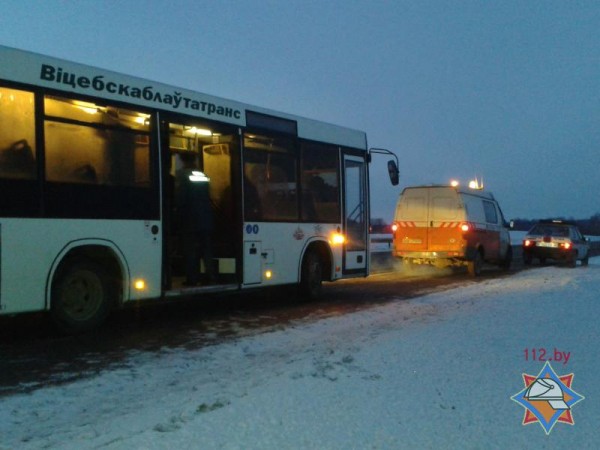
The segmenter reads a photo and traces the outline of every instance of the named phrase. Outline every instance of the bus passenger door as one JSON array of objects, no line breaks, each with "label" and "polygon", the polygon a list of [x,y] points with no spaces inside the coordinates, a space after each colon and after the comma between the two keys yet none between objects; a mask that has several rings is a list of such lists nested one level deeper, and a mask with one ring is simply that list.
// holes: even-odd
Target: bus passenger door
[{"label": "bus passenger door", "polygon": [[367,197],[366,162],[363,157],[345,154],[344,159],[344,226],[346,238],[343,267],[343,273],[366,273],[367,263],[368,212]]},{"label": "bus passenger door", "polygon": [[[172,117],[167,116],[162,124],[164,154],[165,204],[166,239],[165,262],[165,289],[179,290],[183,288],[208,285],[238,284],[238,271],[237,266],[242,244],[235,230],[239,229],[239,219],[236,212],[235,190],[239,187],[234,183],[237,175],[234,169],[239,153],[238,128],[199,119]],[[204,182],[208,189],[208,199],[201,204],[192,196],[188,188]],[[208,235],[209,240],[202,239]]]}]

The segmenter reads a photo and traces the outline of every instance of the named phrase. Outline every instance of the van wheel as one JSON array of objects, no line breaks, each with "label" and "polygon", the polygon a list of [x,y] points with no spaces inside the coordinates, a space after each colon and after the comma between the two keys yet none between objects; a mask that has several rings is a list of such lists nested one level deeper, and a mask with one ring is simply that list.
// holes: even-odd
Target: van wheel
[{"label": "van wheel", "polygon": [[529,253],[525,253],[523,257],[523,261],[525,265],[531,265],[533,257],[532,259],[532,257]]},{"label": "van wheel", "polygon": [[115,297],[116,293],[104,267],[88,259],[73,259],[62,264],[55,277],[52,285],[50,314],[56,326],[61,332],[69,334],[76,334],[89,331],[99,326],[109,314],[111,302]]},{"label": "van wheel", "polygon": [[473,260],[468,262],[467,267],[469,276],[476,277],[480,276],[482,269],[483,263],[483,259],[482,255],[480,251],[477,251],[475,255]]},{"label": "van wheel", "polygon": [[503,270],[508,271],[510,268],[512,261],[512,248],[513,247],[509,246],[506,253],[504,260],[501,262],[500,267]]},{"label": "van wheel", "polygon": [[582,261],[581,259],[582,266],[588,266],[589,264],[589,252],[584,259],[583,257]]},{"label": "van wheel", "polygon": [[313,251],[310,251],[305,255],[302,266],[300,285],[300,292],[303,297],[312,300],[318,299],[321,295],[322,290],[323,264],[317,252]]},{"label": "van wheel", "polygon": [[577,252],[573,252],[571,256],[569,258],[567,262],[567,266],[571,268],[575,268],[577,264]]}]

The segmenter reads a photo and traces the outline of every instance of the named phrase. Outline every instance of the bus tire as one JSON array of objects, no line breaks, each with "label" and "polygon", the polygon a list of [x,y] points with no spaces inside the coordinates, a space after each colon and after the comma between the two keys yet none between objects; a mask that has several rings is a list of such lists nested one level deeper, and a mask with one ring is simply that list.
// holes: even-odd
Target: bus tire
[{"label": "bus tire", "polygon": [[114,285],[110,282],[109,276],[103,266],[91,260],[80,258],[76,258],[62,263],[58,270],[52,283],[50,315],[58,330],[67,334],[77,334],[89,331],[96,328],[105,320],[109,313],[112,300],[116,297]]},{"label": "bus tire", "polygon": [[312,301],[320,298],[322,290],[323,268],[323,263],[319,255],[316,251],[312,250],[307,252],[303,260],[301,274],[301,278],[299,287],[302,297]]},{"label": "bus tire", "polygon": [[472,261],[468,261],[467,266],[468,274],[472,277],[477,277],[481,275],[482,268],[483,264],[483,257],[480,251],[477,251]]}]

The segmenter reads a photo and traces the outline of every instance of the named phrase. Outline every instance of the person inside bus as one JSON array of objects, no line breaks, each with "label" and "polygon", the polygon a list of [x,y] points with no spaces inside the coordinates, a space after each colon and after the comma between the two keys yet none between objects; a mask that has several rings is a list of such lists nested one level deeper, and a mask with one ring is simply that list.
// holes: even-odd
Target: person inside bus
[{"label": "person inside bus", "polygon": [[84,164],[74,169],[72,173],[74,178],[79,182],[84,183],[90,184],[94,184],[98,183],[98,179],[96,170],[93,165],[89,164]]},{"label": "person inside bus", "polygon": [[210,200],[210,190],[209,179],[198,168],[196,164],[196,154],[192,152],[186,152],[178,155],[184,166],[176,172],[175,181],[175,201],[180,227],[185,264],[186,279],[183,286],[196,286],[200,280],[200,259],[204,262],[206,281],[214,284],[215,278],[212,256],[212,234],[214,226],[213,213]]},{"label": "person inside bus", "polygon": [[0,177],[5,176],[9,178],[14,178],[31,179],[35,177],[35,160],[33,155],[33,151],[27,140],[23,139],[10,145],[10,147],[0,152]]}]

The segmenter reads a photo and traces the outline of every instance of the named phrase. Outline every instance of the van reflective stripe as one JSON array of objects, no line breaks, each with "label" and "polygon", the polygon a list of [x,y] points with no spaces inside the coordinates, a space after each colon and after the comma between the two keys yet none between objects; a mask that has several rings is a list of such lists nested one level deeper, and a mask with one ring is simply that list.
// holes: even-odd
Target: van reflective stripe
[{"label": "van reflective stripe", "polygon": [[437,226],[444,228],[455,228],[459,226],[460,224],[460,222],[439,222],[441,223]]},{"label": "van reflective stripe", "polygon": [[404,221],[400,221],[398,222],[397,222],[399,226],[404,227],[411,228],[416,227],[416,226],[415,222]]}]

